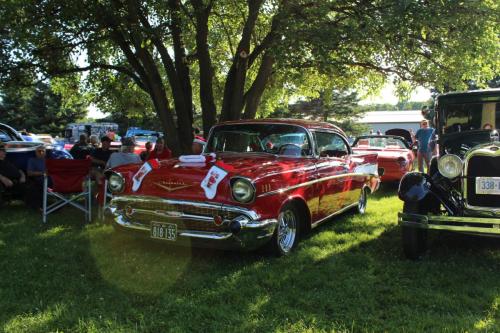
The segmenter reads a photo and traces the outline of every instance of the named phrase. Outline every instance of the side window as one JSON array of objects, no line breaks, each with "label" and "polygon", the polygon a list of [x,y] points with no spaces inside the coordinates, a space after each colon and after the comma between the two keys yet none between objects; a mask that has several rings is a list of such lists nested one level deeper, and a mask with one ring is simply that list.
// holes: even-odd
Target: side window
[{"label": "side window", "polygon": [[349,150],[345,141],[338,134],[325,132],[315,132],[314,137],[316,145],[317,152],[320,157],[342,157],[349,154]]},{"label": "side window", "polygon": [[7,142],[11,141],[16,140],[15,138],[11,136],[8,132],[0,129],[0,141],[3,142]]}]

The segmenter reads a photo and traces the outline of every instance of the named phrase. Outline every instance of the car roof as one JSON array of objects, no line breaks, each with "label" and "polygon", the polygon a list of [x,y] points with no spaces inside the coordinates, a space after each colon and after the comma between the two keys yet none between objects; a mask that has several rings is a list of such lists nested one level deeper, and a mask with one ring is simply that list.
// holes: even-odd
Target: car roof
[{"label": "car roof", "polygon": [[478,98],[478,99],[487,101],[490,100],[495,101],[500,100],[500,88],[495,88],[493,89],[475,90],[460,92],[451,92],[438,95],[437,100],[438,98],[438,102],[444,100],[448,102],[461,102],[465,101],[470,98],[474,99]]},{"label": "car roof", "polygon": [[264,119],[249,119],[229,121],[223,122],[217,125],[241,124],[250,123],[275,124],[284,124],[300,126],[309,129],[324,129],[337,131],[343,134],[345,133],[337,126],[327,122],[316,121],[312,120],[297,119],[277,118],[266,118]]}]

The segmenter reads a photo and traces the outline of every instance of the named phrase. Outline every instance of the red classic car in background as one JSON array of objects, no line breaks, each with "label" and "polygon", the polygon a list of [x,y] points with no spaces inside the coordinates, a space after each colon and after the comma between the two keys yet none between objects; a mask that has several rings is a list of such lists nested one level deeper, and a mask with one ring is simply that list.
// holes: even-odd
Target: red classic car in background
[{"label": "red classic car in background", "polygon": [[342,130],[331,124],[312,121],[267,119],[259,120],[226,122],[212,128],[203,155],[182,156],[178,158],[147,163],[142,166],[132,165],[119,167],[108,174],[108,188],[114,195],[106,214],[117,228],[157,239],[172,241],[179,244],[220,248],[237,248],[249,250],[266,245],[278,255],[288,254],[296,245],[302,234],[325,221],[330,217],[351,208],[356,208],[360,213],[364,213],[368,195],[378,188],[379,182],[377,171],[376,154],[353,155]]},{"label": "red classic car in background", "polygon": [[398,181],[408,172],[413,170],[414,155],[411,148],[408,143],[403,137],[390,135],[368,135],[356,138],[352,145],[353,152],[357,154],[377,153],[378,157],[378,167],[382,175],[381,180],[385,182],[390,181]]}]

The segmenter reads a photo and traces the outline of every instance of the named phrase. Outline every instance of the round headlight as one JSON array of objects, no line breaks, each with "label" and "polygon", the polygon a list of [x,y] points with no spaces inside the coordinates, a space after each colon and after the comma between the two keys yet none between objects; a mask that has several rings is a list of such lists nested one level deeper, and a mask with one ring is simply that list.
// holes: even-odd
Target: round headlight
[{"label": "round headlight", "polygon": [[232,190],[233,198],[237,201],[244,203],[250,202],[253,198],[254,196],[255,190],[253,186],[248,180],[242,179],[238,179],[233,182],[232,186]]},{"label": "round headlight", "polygon": [[443,176],[451,179],[456,177],[460,175],[462,171],[463,164],[461,159],[456,155],[451,154],[447,154],[438,159],[438,170]]},{"label": "round headlight", "polygon": [[118,193],[122,191],[123,191],[125,183],[124,179],[121,175],[117,173],[114,173],[109,176],[108,181],[108,188],[110,192],[114,193]]}]

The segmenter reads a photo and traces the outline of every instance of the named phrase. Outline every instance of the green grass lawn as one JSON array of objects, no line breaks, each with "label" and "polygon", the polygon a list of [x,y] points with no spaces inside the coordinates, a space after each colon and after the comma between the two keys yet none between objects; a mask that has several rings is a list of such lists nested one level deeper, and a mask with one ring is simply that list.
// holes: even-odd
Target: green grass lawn
[{"label": "green grass lawn", "polygon": [[400,243],[400,229],[397,225],[397,213],[403,207],[392,188],[385,188],[369,199],[367,215],[363,216],[347,213],[333,219],[311,233],[291,256],[284,258],[272,258],[259,253],[240,253],[175,247],[160,243],[150,244],[113,231],[111,226],[96,223],[83,227],[83,215],[69,208],[50,218],[47,227],[41,227],[41,216],[14,203],[1,210],[0,229],[0,331],[11,332],[321,332],[500,332],[500,243],[495,240],[452,234],[434,234],[430,239],[431,253],[424,261],[410,262],[403,258]]}]

